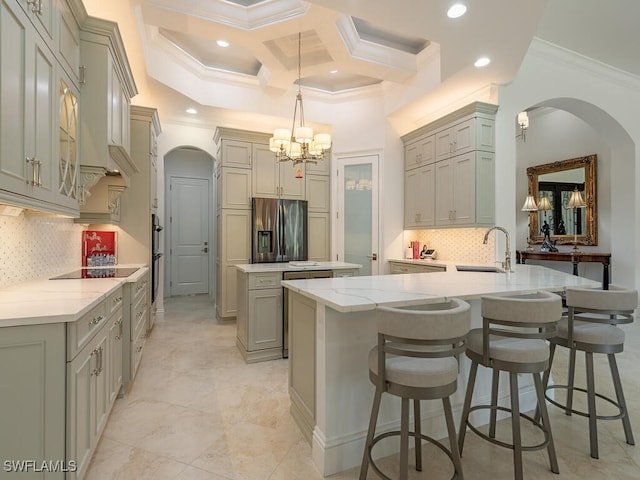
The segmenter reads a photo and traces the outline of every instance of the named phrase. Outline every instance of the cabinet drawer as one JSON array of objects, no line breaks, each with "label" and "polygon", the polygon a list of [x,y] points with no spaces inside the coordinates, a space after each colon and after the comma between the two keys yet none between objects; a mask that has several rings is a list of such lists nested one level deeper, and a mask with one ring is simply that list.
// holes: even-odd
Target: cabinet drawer
[{"label": "cabinet drawer", "polygon": [[333,272],[333,276],[337,278],[338,277],[346,277],[357,276],[358,274],[358,269],[343,269],[339,270],[334,270]]},{"label": "cabinet drawer", "polygon": [[390,262],[390,273],[393,274],[420,273],[420,266],[416,265],[413,265],[405,263],[398,263]]},{"label": "cabinet drawer", "polygon": [[270,288],[279,287],[281,284],[282,274],[279,272],[270,272],[268,273],[254,273],[249,275],[249,288],[250,290],[266,288]]},{"label": "cabinet drawer", "polygon": [[122,306],[123,300],[123,291],[122,287],[120,287],[108,297],[107,303],[108,315],[111,316],[116,310]]},{"label": "cabinet drawer", "polygon": [[108,317],[107,310],[107,302],[103,301],[77,321],[68,323],[67,347],[67,360],[72,360],[75,356],[93,337],[102,327],[105,324]]},{"label": "cabinet drawer", "polygon": [[140,297],[144,294],[146,293],[146,288],[148,284],[148,275],[145,275],[145,276],[136,282],[134,287],[133,288],[133,292],[135,300],[136,303]]}]

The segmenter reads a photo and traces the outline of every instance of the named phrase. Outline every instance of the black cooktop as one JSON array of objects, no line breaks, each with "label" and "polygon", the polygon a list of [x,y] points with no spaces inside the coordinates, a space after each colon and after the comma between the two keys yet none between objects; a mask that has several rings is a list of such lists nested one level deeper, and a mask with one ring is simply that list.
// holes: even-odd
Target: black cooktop
[{"label": "black cooktop", "polygon": [[136,267],[100,267],[84,268],[57,276],[50,279],[81,279],[104,278],[120,278],[127,277],[135,272],[140,268]]}]

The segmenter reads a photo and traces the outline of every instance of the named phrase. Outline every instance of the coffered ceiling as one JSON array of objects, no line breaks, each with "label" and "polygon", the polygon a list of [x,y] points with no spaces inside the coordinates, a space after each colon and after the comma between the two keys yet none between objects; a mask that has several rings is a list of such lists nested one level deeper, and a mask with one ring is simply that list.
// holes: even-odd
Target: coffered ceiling
[{"label": "coffered ceiling", "polygon": [[[507,84],[514,78],[533,37],[537,36],[640,76],[640,57],[636,53],[640,43],[640,29],[634,28],[633,19],[640,18],[640,2],[634,0],[462,0],[468,7],[466,15],[457,19],[448,19],[446,12],[453,0],[129,0],[132,6],[144,56],[146,75],[165,92],[176,92],[173,103],[231,110],[247,108],[234,106],[229,97],[255,103],[258,96],[272,101],[266,111],[285,95],[297,89],[298,69],[298,36],[300,32],[301,82],[306,97],[310,91],[323,102],[333,102],[359,95],[392,95],[399,107],[416,99],[431,95],[469,95],[488,86]],[[100,0],[84,0],[88,11],[111,9]],[[492,62],[484,68],[475,68],[472,63],[480,56],[488,56]],[[230,44],[225,48],[217,45],[217,40],[224,40]]]}]

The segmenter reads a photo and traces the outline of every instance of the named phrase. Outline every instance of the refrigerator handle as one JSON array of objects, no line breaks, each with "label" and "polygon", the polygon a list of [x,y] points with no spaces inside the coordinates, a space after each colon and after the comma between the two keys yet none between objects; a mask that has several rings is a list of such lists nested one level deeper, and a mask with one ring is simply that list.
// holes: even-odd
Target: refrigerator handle
[{"label": "refrigerator handle", "polygon": [[285,230],[285,218],[284,205],[281,203],[279,203],[279,208],[278,212],[279,216],[279,223],[278,221],[279,229],[279,240],[280,246],[279,244],[280,254],[283,256],[287,255],[286,254]]}]

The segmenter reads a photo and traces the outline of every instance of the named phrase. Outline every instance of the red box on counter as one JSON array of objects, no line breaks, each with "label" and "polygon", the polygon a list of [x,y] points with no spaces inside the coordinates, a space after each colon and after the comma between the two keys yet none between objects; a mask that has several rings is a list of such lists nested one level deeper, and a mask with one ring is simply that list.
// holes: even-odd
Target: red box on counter
[{"label": "red box on counter", "polygon": [[117,252],[116,231],[82,231],[82,266],[104,266],[115,265],[117,262]]}]

